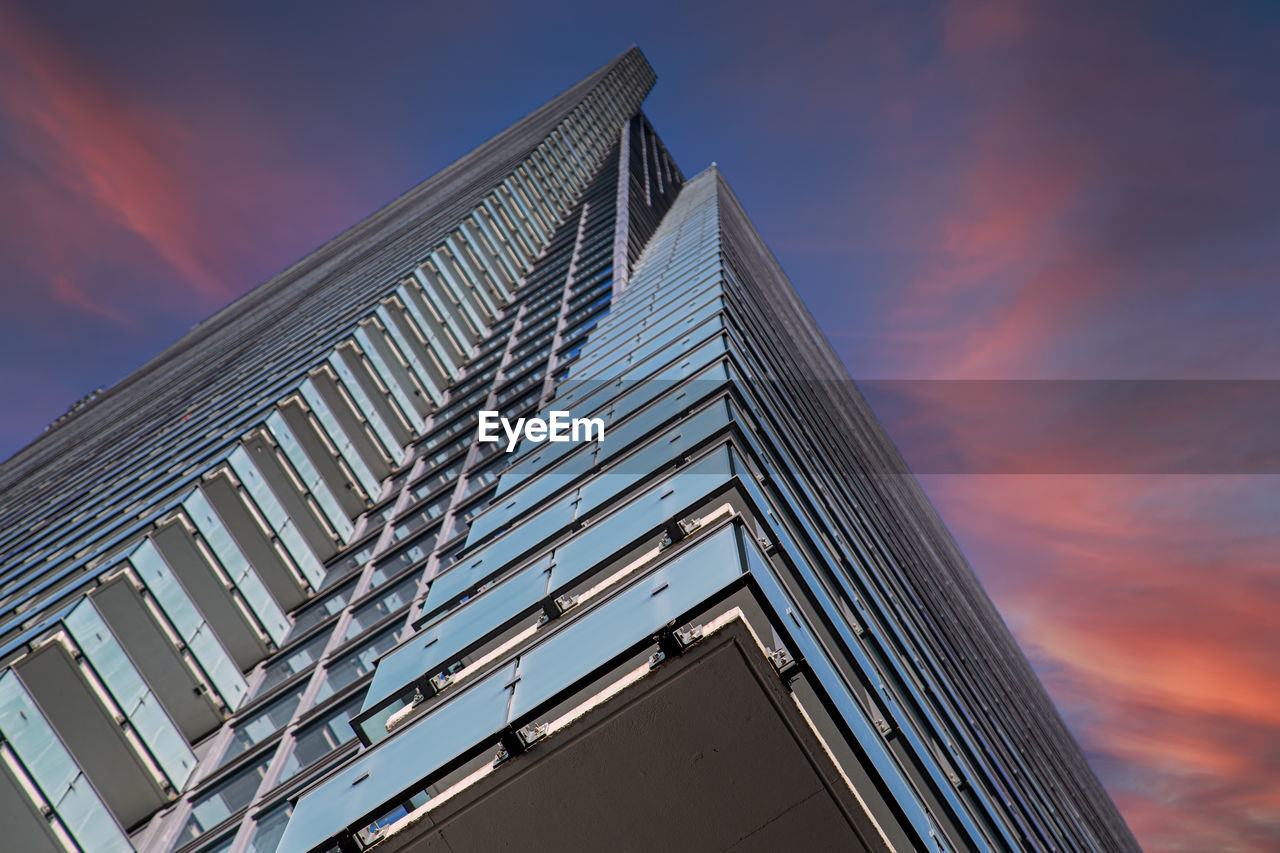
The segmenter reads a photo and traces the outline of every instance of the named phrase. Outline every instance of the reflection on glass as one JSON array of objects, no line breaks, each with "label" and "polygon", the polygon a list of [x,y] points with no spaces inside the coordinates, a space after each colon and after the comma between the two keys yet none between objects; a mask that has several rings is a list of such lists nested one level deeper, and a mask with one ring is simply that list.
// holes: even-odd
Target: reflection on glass
[{"label": "reflection on glass", "polygon": [[396,644],[396,632],[399,626],[393,625],[332,661],[327,669],[316,701],[325,699],[373,670],[377,659]]},{"label": "reflection on glass", "polygon": [[273,735],[288,722],[300,701],[306,685],[300,685],[294,690],[272,701],[235,725],[232,739],[221,760],[220,765],[224,765]]},{"label": "reflection on glass", "polygon": [[294,626],[288,639],[291,640],[300,636],[343,609],[356,584],[355,578],[311,604],[304,610],[300,611],[294,618]]},{"label": "reflection on glass", "polygon": [[403,609],[411,602],[418,585],[418,573],[412,573],[398,581],[369,601],[361,605],[354,610],[344,636],[344,642],[353,639],[373,625],[381,621],[394,612]]},{"label": "reflection on glass", "polygon": [[292,805],[286,801],[259,815],[255,828],[246,849],[246,853],[275,853],[277,847],[287,825],[289,817],[292,812]]},{"label": "reflection on glass", "polygon": [[329,638],[328,631],[323,631],[291,650],[281,653],[265,667],[263,677],[254,694],[260,695],[307,668],[319,658]]},{"label": "reflection on glass", "polygon": [[359,712],[363,699],[361,692],[298,731],[291,753],[286,760],[279,781],[284,781],[328,755],[336,748],[352,740],[356,736],[349,720]]},{"label": "reflection on glass", "polygon": [[268,754],[249,766],[236,772],[216,785],[194,802],[191,814],[180,834],[179,844],[191,841],[229,817],[251,801],[265,773],[272,756]]}]

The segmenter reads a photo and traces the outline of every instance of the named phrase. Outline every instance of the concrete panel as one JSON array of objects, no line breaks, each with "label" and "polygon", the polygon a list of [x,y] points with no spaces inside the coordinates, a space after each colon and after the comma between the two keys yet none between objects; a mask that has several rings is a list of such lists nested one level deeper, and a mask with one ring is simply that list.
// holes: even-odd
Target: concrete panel
[{"label": "concrete panel", "polygon": [[338,551],[338,544],[326,523],[322,521],[318,508],[307,501],[276,455],[276,447],[258,433],[245,440],[244,446],[281,505],[316,556],[323,562]]},{"label": "concrete panel", "polygon": [[666,850],[731,851],[886,851],[887,847],[745,630],[732,625],[630,689],[524,754],[510,759],[491,776],[431,811],[426,819],[387,838],[379,849],[390,851],[478,853],[580,850],[643,851]]},{"label": "concrete panel", "polygon": [[26,657],[16,665],[18,675],[59,737],[119,823],[126,828],[134,826],[166,803],[168,798],[127,740],[118,724],[82,677],[78,667],[61,643],[49,643]]},{"label": "concrete panel", "polygon": [[92,598],[98,611],[156,697],[187,740],[192,743],[216,728],[222,721],[222,716],[203,685],[195,678],[168,636],[154,618],[134,586],[125,577],[117,577],[93,591]]},{"label": "concrete panel", "polygon": [[202,483],[201,488],[241,550],[260,576],[270,592],[282,608],[290,610],[307,600],[307,588],[251,512],[237,488],[224,471]]},{"label": "concrete panel", "polygon": [[267,646],[243,610],[238,606],[221,578],[196,547],[194,541],[184,526],[176,520],[161,526],[152,537],[157,548],[192,600],[199,608],[209,625],[238,666],[243,670],[247,670],[266,656]]},{"label": "concrete panel", "polygon": [[5,763],[0,760],[0,825],[3,829],[3,849],[31,853],[63,853],[63,849],[57,840],[48,821],[33,805]]}]

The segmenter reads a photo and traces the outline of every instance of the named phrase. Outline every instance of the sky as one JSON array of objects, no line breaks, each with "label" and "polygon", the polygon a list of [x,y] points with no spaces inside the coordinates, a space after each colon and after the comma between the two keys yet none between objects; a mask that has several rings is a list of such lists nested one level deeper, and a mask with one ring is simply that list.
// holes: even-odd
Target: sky
[{"label": "sky", "polygon": [[[119,379],[202,319],[636,43],[660,76],[644,109],[687,175],[715,161],[907,458],[1147,851],[1280,850],[1280,482],[1272,389],[1280,368],[1280,5],[1273,3],[989,2],[461,3],[7,3],[0,3],[0,458],[13,453],[82,395]],[[975,412],[958,405],[974,388],[999,402]],[[1156,387],[1159,403],[1134,407],[1133,390]]]}]

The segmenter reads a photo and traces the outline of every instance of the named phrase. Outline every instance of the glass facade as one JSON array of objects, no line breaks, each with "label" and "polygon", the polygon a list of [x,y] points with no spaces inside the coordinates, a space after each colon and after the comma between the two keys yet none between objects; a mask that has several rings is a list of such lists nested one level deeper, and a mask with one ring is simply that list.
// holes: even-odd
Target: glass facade
[{"label": "glass facade", "polygon": [[[597,707],[602,684],[632,685],[737,617],[751,626],[878,831],[886,849],[1135,849],[1134,843],[983,594],[714,167],[687,182],[639,108],[655,77],[635,48],[201,327],[185,347],[164,354],[98,403],[65,423],[7,464],[0,605],[0,744],[23,831],[50,850],[271,851],[353,850],[385,843],[441,799],[560,730],[568,708]],[[563,411],[602,419],[604,441],[521,443],[514,451],[475,441],[479,412],[496,410],[511,421]],[[165,395],[130,409],[125,396],[184,372],[186,418],[166,420]],[[128,432],[81,467],[57,462],[57,448],[113,429]]]}]

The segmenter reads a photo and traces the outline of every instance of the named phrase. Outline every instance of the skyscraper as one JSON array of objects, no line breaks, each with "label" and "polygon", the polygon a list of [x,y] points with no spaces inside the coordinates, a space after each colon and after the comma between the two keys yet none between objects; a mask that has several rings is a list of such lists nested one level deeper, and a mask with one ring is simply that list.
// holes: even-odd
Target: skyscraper
[{"label": "skyscraper", "polygon": [[717,850],[1136,850],[1136,845],[973,575],[714,166],[687,181],[639,108],[655,75],[635,48],[216,315],[119,384],[77,407],[1,468],[0,822],[15,849],[105,851],[712,849]]}]

